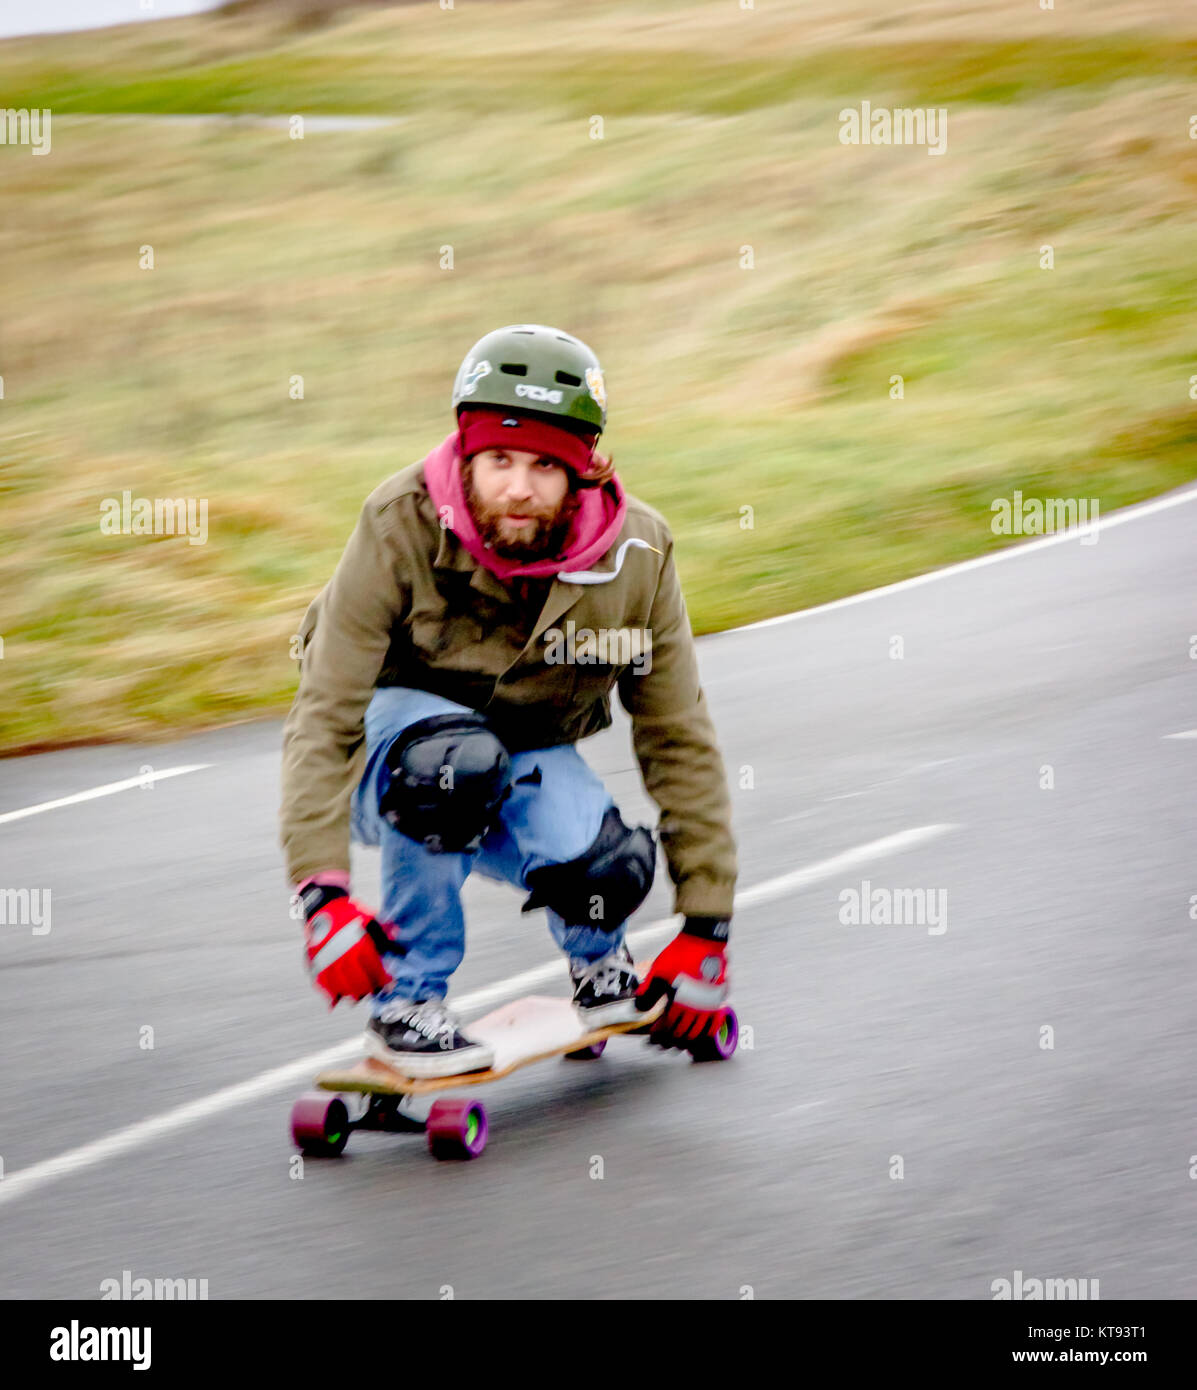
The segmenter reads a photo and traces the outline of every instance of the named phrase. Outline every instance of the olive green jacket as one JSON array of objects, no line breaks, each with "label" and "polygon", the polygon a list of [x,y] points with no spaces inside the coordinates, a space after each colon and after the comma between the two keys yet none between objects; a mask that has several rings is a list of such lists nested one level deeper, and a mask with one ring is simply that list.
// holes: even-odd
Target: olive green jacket
[{"label": "olive green jacket", "polygon": [[336,570],[305,615],[299,634],[300,683],[283,732],[281,838],[292,883],[326,870],[349,870],[349,801],[365,767],[363,715],[376,686],[398,685],[428,690],[484,713],[510,752],[574,742],[609,726],[612,688],[631,717],[633,743],[647,791],[660,809],[659,832],[674,890],[674,911],[690,915],[731,916],[737,866],[727,779],[698,675],[694,643],[674,563],[670,530],[660,513],[630,495],[617,541],[587,573],[618,573],[608,582],[531,581],[520,593],[520,581],[502,582],[474,559],[451,531],[440,526],[420,462],[391,477],[369,495]]}]

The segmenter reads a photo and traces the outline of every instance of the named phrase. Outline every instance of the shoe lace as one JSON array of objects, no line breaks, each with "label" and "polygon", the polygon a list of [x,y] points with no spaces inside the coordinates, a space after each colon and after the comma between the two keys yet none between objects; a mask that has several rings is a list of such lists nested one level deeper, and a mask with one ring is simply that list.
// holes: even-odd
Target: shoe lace
[{"label": "shoe lace", "polygon": [[631,967],[630,957],[625,952],[617,951],[599,959],[588,967],[579,978],[579,984],[590,983],[597,993],[617,993]]},{"label": "shoe lace", "polygon": [[415,1031],[439,1043],[449,1043],[457,1029],[457,1021],[441,1000],[433,998],[416,1004],[405,1001],[397,1001],[384,1005],[379,1015],[381,1021],[387,1023],[405,1023]]}]

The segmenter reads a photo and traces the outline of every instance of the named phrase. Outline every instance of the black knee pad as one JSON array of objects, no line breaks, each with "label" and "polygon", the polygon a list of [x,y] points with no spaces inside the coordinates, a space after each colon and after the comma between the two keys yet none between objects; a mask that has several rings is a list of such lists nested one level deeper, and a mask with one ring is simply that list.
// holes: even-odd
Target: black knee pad
[{"label": "black knee pad", "polygon": [[612,805],[606,813],[594,844],[577,859],[535,870],[526,877],[531,893],[521,909],[526,912],[542,906],[554,909],[568,925],[586,925],[614,932],[648,896],[655,876],[656,842],[652,832],[645,827],[629,828],[624,823],[618,809]]},{"label": "black knee pad", "polygon": [[380,812],[392,825],[433,852],[473,852],[496,820],[500,808],[510,791],[510,760],[506,749],[478,712],[468,711],[432,716],[416,721],[394,740],[386,754],[379,803]]}]

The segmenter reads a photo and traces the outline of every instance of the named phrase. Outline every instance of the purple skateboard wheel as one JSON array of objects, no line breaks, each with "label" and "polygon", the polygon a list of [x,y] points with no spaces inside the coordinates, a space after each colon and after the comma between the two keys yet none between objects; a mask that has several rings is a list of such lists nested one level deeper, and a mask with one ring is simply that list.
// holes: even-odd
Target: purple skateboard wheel
[{"label": "purple skateboard wheel", "polygon": [[442,1099],[433,1103],[429,1113],[426,1128],[430,1152],[438,1159],[472,1159],[481,1154],[486,1145],[488,1134],[488,1124],[485,1109],[480,1103],[463,1099]]},{"label": "purple skateboard wheel", "polygon": [[328,1092],[314,1091],[301,1096],[293,1105],[291,1113],[291,1129],[293,1140],[303,1153],[310,1156],[333,1157],[340,1155],[344,1149],[351,1131],[347,1108],[339,1096]]},{"label": "purple skateboard wheel", "polygon": [[737,1017],[733,1009],[727,1008],[720,1011],[719,1023],[714,1032],[700,1039],[689,1048],[692,1058],[696,1062],[725,1061],[731,1057],[737,1046],[739,1033]]}]

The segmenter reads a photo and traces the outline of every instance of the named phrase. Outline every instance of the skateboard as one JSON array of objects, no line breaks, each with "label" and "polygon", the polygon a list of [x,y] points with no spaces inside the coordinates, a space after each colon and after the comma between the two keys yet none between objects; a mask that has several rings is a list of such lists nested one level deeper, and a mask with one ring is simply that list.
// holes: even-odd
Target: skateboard
[{"label": "skateboard", "polygon": [[[334,1157],[341,1155],[354,1129],[426,1133],[429,1150],[436,1159],[472,1159],[483,1153],[490,1129],[483,1104],[465,1097],[434,1100],[426,1121],[417,1119],[405,1108],[413,1098],[482,1085],[500,1079],[529,1064],[558,1056],[573,1061],[596,1061],[612,1036],[628,1033],[646,1035],[668,1005],[664,998],[636,1020],[588,1029],[579,1020],[570,1000],[532,995],[510,1002],[467,1025],[470,1036],[493,1047],[495,1063],[488,1069],[435,1078],[414,1078],[371,1056],[346,1069],[322,1071],[315,1079],[316,1090],[299,1097],[291,1111],[292,1137],[302,1153],[309,1156]],[[717,1030],[687,1048],[695,1062],[727,1060],[736,1049],[739,1023],[731,1008],[723,1008]]]}]

